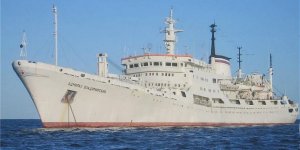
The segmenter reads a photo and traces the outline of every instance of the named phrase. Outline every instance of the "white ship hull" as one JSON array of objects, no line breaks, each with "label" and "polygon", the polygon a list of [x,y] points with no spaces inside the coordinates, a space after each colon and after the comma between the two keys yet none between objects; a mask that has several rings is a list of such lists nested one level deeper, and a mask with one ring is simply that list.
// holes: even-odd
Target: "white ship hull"
[{"label": "white ship hull", "polygon": [[[282,105],[246,106],[232,107],[229,105],[226,107],[209,107],[192,103],[190,99],[183,101],[161,96],[147,92],[147,89],[132,85],[113,78],[104,78],[94,75],[85,74],[84,77],[79,76],[84,73],[69,69],[41,63],[36,63],[25,61],[14,61],[13,67],[28,91],[36,107],[44,127],[91,127],[142,126],[215,126],[242,125],[252,125],[283,124],[294,123],[299,112],[294,111],[290,114],[289,109],[297,109],[287,104]],[[76,91],[73,101],[69,103],[63,102],[62,100],[68,90]]]}]

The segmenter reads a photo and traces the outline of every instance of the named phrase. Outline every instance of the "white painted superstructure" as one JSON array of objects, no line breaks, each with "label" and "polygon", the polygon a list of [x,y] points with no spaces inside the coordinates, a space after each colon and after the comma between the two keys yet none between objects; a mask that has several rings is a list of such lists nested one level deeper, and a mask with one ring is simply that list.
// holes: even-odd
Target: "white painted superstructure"
[{"label": "white painted superstructure", "polygon": [[[183,30],[175,30],[172,9],[167,20],[167,27],[164,31],[166,36],[164,41],[166,45],[166,54],[156,54],[146,53],[142,55],[125,57],[121,60],[124,67],[123,74],[119,75],[109,74],[107,59],[108,55],[104,53],[98,54],[98,74],[91,74],[49,64],[25,60],[18,60],[13,62],[13,67],[28,91],[38,111],[44,127],[93,127],[128,126],[200,126],[249,125],[279,124],[294,123],[298,114],[298,105],[285,96],[281,97],[275,96],[272,89],[272,81],[265,78],[260,74],[253,74],[236,77],[231,76],[230,58],[215,54],[215,48],[213,48],[209,64],[190,55],[179,55],[174,52],[176,40],[176,33]],[[217,25],[213,24],[212,29],[213,34]],[[272,69],[269,77],[272,78]],[[212,39],[214,47],[214,35]]]}]

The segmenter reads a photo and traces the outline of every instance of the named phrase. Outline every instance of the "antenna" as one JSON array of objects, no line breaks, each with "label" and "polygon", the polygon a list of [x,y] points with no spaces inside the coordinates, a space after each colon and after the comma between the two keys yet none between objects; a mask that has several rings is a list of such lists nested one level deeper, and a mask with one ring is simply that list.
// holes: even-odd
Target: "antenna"
[{"label": "antenna", "polygon": [[241,51],[242,47],[240,45],[238,48],[237,46],[238,52],[238,61],[237,61],[239,64],[239,69],[241,69],[241,61],[242,63],[241,58],[241,54],[242,56]]},{"label": "antenna", "polygon": [[273,75],[272,60],[272,54],[270,53],[269,57],[270,61],[269,59],[270,63],[269,66],[270,64],[269,69],[269,77],[270,89],[271,95],[270,95],[272,98],[273,94],[273,83],[272,79]]},{"label": "antenna", "polygon": [[55,5],[53,5],[53,9],[54,21],[54,30],[53,34],[54,38],[54,45],[55,59],[55,65],[58,65],[57,55],[58,49],[58,42],[57,38],[58,39],[57,24],[57,9]]},{"label": "antenna", "polygon": [[148,48],[144,47],[142,47],[142,49],[144,53],[144,54],[148,54]]},{"label": "antenna", "polygon": [[26,58],[27,54],[27,49],[26,51],[27,45],[26,33],[27,32],[23,31],[22,40],[20,45],[21,51],[20,52],[20,56],[22,59]]},{"label": "antenna", "polygon": [[190,49],[190,47],[186,45],[184,47],[185,52],[183,53],[188,54],[188,52]]},{"label": "antenna", "polygon": [[270,68],[272,68],[272,54],[270,52]]},{"label": "antenna", "polygon": [[150,52],[153,46],[152,43],[148,43],[147,46],[147,53],[150,54]]},{"label": "antenna", "polygon": [[242,47],[240,45],[238,48],[237,46],[238,52],[238,61],[237,62],[239,63],[238,74],[238,78],[242,78],[242,73],[241,64],[242,60],[241,59],[241,54],[242,56],[241,51]]},{"label": "antenna", "polygon": [[127,57],[127,49],[126,44],[123,48],[123,54],[124,56],[123,55],[124,58]]},{"label": "antenna", "polygon": [[144,54],[150,54],[150,50],[152,49],[152,43],[148,43],[146,47],[142,47],[141,49],[143,50]]}]

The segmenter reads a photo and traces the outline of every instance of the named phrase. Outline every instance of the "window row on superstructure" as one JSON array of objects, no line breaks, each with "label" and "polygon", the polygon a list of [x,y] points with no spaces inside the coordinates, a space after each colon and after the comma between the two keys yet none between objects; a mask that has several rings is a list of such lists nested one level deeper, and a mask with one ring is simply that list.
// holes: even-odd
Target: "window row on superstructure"
[{"label": "window row on superstructure", "polygon": [[200,87],[200,91],[205,91],[203,92],[209,91],[207,92],[217,93],[215,92],[219,93],[219,90],[212,89],[208,89],[204,87]]},{"label": "window row on superstructure", "polygon": [[[224,104],[224,101],[220,98],[214,98],[210,99],[210,98],[204,96],[196,95],[194,93],[193,97],[194,101],[194,104],[201,105],[209,107],[213,106],[212,105],[212,103]],[[241,101],[237,99],[231,99],[228,101],[232,104],[239,105],[241,105]],[[262,100],[258,100],[257,102],[256,100],[256,105],[267,105],[266,101]],[[245,100],[245,104],[248,105],[254,105],[254,102],[251,100]],[[274,100],[275,101],[270,101],[270,104],[274,105],[278,105],[278,101]],[[281,105],[285,105],[284,104],[281,100],[280,103]],[[260,109],[262,109],[261,107]]]},{"label": "window row on superstructure", "polygon": [[[138,73],[131,75],[134,77],[149,76],[166,76],[171,77],[172,76],[173,77],[177,74],[175,73],[160,72],[147,72],[145,73]],[[186,77],[186,74],[183,74],[184,77]]]},{"label": "window row on superstructure", "polygon": [[186,87],[186,85],[185,84],[181,84],[177,83],[179,84],[174,83],[176,84],[164,83],[160,83],[148,82],[150,83],[146,83],[144,84],[146,88],[147,86],[151,87],[155,87],[153,86],[158,87],[178,87],[178,88],[182,87]]},{"label": "window row on superstructure", "polygon": [[[135,68],[142,67],[155,66],[159,66],[174,67],[187,67],[187,64],[182,62],[183,63],[171,62],[144,62],[140,63],[137,63],[129,64],[129,68]],[[127,65],[126,66],[127,68]]]}]

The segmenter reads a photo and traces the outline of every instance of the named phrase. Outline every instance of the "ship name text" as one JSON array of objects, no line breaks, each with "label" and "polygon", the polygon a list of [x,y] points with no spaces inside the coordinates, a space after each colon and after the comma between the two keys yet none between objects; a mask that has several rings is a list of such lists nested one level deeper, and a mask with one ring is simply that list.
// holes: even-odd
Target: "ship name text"
[{"label": "ship name text", "polygon": [[98,88],[93,87],[80,84],[78,83],[70,82],[69,81],[68,86],[75,87],[87,90],[92,91],[103,93],[106,93],[106,90]]}]

